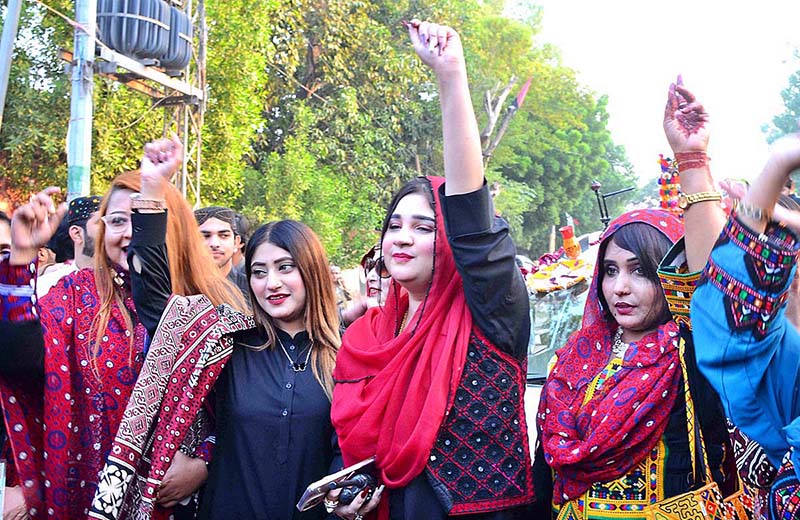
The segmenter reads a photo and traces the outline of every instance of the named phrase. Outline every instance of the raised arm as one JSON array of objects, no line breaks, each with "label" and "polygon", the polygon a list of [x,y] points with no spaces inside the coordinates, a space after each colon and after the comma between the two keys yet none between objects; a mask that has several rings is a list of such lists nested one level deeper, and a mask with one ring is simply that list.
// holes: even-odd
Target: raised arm
[{"label": "raised arm", "polygon": [[471,101],[463,50],[458,33],[450,27],[414,20],[408,24],[409,34],[415,50],[422,61],[432,69],[438,82],[443,124],[444,152],[444,168],[446,180],[445,191],[446,195],[453,195],[474,192],[484,184],[484,175],[479,132]]},{"label": "raised arm", "polygon": [[776,203],[788,176],[795,170],[800,167],[800,132],[780,138],[773,143],[770,156],[762,172],[756,181],[752,183],[750,188],[741,201],[737,214],[742,223],[759,233],[765,231],[768,220],[774,215],[774,219],[783,222],[797,233],[800,232],[800,215],[796,212],[786,211],[776,207]]},{"label": "raised arm", "polygon": [[[680,75],[675,83],[670,85],[665,111],[663,125],[665,133],[678,165],[682,193],[687,196],[701,194],[709,194],[715,191],[706,153],[709,139],[708,115],[703,106],[683,84]],[[725,220],[725,215],[717,199],[691,204],[684,209],[685,238],[686,256],[689,270],[693,272],[700,271],[705,265],[713,244],[723,227]]]},{"label": "raised arm", "polygon": [[[781,188],[790,172],[800,166],[800,135],[794,134],[776,142],[766,166],[725,226],[724,237],[715,244],[701,284],[694,293],[691,313],[698,366],[719,394],[728,417],[749,436],[763,446],[773,465],[779,466],[788,448],[796,445],[800,430],[800,407],[795,396],[799,378],[795,367],[800,366],[800,333],[787,323],[784,300],[795,271],[796,257],[800,248],[796,237],[779,224],[767,224]],[[796,213],[786,211],[786,216],[791,219]]]},{"label": "raised arm", "polygon": [[[172,292],[171,276],[166,245],[167,216],[165,210],[137,209],[132,216],[133,232],[128,258],[132,282],[133,298],[140,318],[152,338]],[[163,139],[146,144],[140,168],[141,176],[141,185],[140,200],[164,201],[168,179],[174,174],[181,162],[183,150],[182,145],[178,139],[174,137],[170,139]]]}]

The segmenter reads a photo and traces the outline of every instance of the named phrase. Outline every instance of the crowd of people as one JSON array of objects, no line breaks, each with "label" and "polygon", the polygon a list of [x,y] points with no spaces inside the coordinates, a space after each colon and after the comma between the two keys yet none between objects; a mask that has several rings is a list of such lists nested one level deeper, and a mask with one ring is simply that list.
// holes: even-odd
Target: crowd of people
[{"label": "crowd of people", "polygon": [[[534,417],[525,416],[526,359],[531,327],[527,291],[518,267],[507,222],[496,214],[486,181],[460,37],[452,28],[416,20],[408,24],[410,42],[437,81],[442,112],[444,177],[419,177],[402,186],[387,208],[378,243],[361,261],[367,292],[356,298],[344,288],[314,231],[301,222],[281,219],[250,230],[247,219],[228,208],[213,206],[193,211],[170,182],[184,152],[176,137],[146,144],[139,170],[118,175],[102,197],[82,197],[57,206],[58,188],[46,188],[8,217],[0,213],[0,395],[7,476],[3,499],[3,518],[347,519],[510,519],[800,518],[798,371],[800,339],[796,326],[794,272],[800,214],[775,204],[792,171],[800,166],[800,136],[779,139],[764,170],[750,191],[729,189],[740,200],[729,216],[720,205],[708,164],[708,113],[679,79],[669,90],[663,126],[681,175],[683,218],[661,210],[632,210],[613,220],[603,234],[580,329],[556,353]],[[309,483],[371,458],[375,460],[343,489],[330,489],[318,505],[302,512],[295,506]],[[529,446],[528,424],[537,429],[536,446]]]}]

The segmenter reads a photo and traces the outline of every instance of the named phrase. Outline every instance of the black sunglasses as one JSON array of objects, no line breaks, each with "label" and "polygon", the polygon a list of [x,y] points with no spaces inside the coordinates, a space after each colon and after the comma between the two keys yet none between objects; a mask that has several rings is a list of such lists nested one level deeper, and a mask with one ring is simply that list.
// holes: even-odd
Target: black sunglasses
[{"label": "black sunglasses", "polygon": [[390,278],[391,276],[388,271],[386,267],[382,257],[376,259],[372,257],[366,257],[362,259],[361,265],[366,275],[373,269],[377,269],[378,276],[381,278]]}]

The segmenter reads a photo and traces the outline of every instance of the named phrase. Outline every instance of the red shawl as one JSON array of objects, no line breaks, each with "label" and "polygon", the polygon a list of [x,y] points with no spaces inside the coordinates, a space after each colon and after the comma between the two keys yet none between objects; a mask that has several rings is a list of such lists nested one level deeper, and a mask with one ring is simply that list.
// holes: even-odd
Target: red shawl
[{"label": "red shawl", "polygon": [[205,296],[182,297],[173,295],[166,306],[140,374],[133,389],[107,460],[100,475],[98,488],[88,517],[100,519],[135,518],[167,518],[169,511],[155,504],[157,493],[171,462],[210,391],[223,369],[233,349],[231,333],[255,327],[254,320],[223,305],[216,309]]},{"label": "red shawl", "polygon": [[[19,377],[5,377],[0,380],[0,388],[16,470],[28,505],[36,517],[59,518],[85,518],[98,482],[98,474],[102,467],[142,364],[144,327],[138,323],[128,283],[123,290],[126,311],[113,304],[110,318],[94,367],[92,361],[92,324],[99,306],[93,270],[85,269],[62,278],[40,301],[38,306],[44,338],[44,361],[45,381]],[[130,312],[135,326],[133,332],[126,329],[122,312]],[[133,361],[129,359],[129,334],[134,336]]]},{"label": "red shawl", "polygon": [[395,337],[396,327],[408,308],[408,297],[393,281],[385,307],[371,309],[346,330],[334,373],[335,385],[331,414],[346,465],[375,455],[380,479],[390,488],[399,488],[407,485],[424,470],[436,437],[459,384],[465,361],[472,324],[472,317],[465,300],[461,275],[457,272],[452,252],[444,233],[444,224],[439,194],[444,178],[430,177],[435,200],[436,228],[434,272],[428,296],[417,314],[403,332]]},{"label": "red shawl", "polygon": [[[565,346],[557,352],[557,361],[542,392],[537,418],[546,461],[555,471],[553,497],[557,505],[582,495],[594,482],[605,482],[625,475],[650,452],[664,432],[677,395],[681,372],[677,349],[678,325],[670,321],[628,348],[622,367],[584,406],[583,402],[590,382],[609,362],[614,333],[618,327],[614,320],[606,317],[599,298],[599,275],[602,265],[598,257],[586,305],[581,329],[572,335]],[[634,222],[643,222],[661,231],[674,243],[679,239],[683,231],[682,223],[672,214],[656,210],[637,210],[623,215],[613,221],[603,237],[600,252],[604,251],[609,238],[623,225]]]}]

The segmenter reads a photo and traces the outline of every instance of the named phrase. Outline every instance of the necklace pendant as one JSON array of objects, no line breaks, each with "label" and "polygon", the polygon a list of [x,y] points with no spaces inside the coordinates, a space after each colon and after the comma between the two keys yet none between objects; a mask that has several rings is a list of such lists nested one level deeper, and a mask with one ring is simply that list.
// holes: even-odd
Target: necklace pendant
[{"label": "necklace pendant", "polygon": [[307,367],[307,363],[306,362],[300,363],[296,362],[292,362],[290,366],[292,370],[296,373],[305,371]]}]

